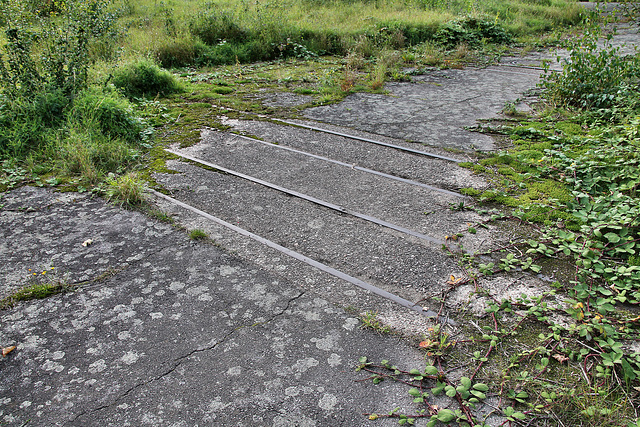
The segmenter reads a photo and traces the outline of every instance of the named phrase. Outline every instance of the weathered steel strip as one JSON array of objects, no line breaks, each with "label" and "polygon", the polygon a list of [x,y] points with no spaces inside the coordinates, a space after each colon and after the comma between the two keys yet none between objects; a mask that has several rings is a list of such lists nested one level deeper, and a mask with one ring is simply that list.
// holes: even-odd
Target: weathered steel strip
[{"label": "weathered steel strip", "polygon": [[406,152],[439,159],[457,163],[463,162],[463,160],[456,159],[436,154],[392,144],[352,135],[321,128],[280,119],[271,119],[274,121],[304,128],[316,131],[335,135],[355,140],[357,140]]},{"label": "weathered steel strip", "polygon": [[260,143],[267,146],[273,147],[303,155],[354,169],[360,171],[372,174],[412,185],[421,187],[453,196],[464,198],[465,196],[459,193],[419,182],[374,170],[318,155],[286,146],[256,139],[242,135],[234,134],[234,136],[254,142]]},{"label": "weathered steel strip", "polygon": [[346,281],[375,294],[424,315],[428,317],[435,317],[440,321],[455,325],[455,322],[450,319],[439,317],[437,313],[389,292],[340,271],[283,246],[225,221],[210,214],[178,200],[154,190],[150,190],[153,194],[170,202],[197,214],[231,230],[243,235],[280,252],[314,267],[333,276]]},{"label": "weathered steel strip", "polygon": [[350,210],[338,205],[277,185],[224,167],[208,162],[204,160],[169,149],[164,150],[175,155],[203,165],[226,173],[264,186],[281,192],[319,205],[333,210],[359,218],[393,230],[401,232],[426,241],[440,245],[446,244],[444,241],[389,222],[383,220],[375,217]]}]

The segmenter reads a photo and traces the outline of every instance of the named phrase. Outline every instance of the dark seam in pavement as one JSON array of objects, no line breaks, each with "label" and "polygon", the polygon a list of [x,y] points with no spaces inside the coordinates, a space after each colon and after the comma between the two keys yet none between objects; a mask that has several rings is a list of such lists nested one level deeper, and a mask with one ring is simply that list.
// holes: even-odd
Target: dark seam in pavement
[{"label": "dark seam in pavement", "polygon": [[225,342],[234,334],[240,330],[249,327],[266,325],[285,313],[290,309],[292,303],[303,296],[306,293],[302,290],[299,294],[288,299],[286,306],[279,312],[274,314],[266,321],[249,325],[241,325],[234,328],[213,345],[208,347],[196,349],[188,353],[173,360],[174,366],[165,372],[155,377],[131,387],[117,397],[110,403],[91,410],[83,412],[77,415],[71,420],[64,424],[73,423],[83,416],[93,414],[102,410],[113,406],[138,388],[146,386],[154,382],[159,380],[175,371],[183,362],[186,359],[197,353],[214,350],[216,347]]},{"label": "dark seam in pavement", "polygon": [[458,103],[462,103],[470,101],[474,99],[476,99],[485,96],[484,94],[480,94],[475,96],[473,96],[456,102]]},{"label": "dark seam in pavement", "polygon": [[300,154],[317,159],[340,165],[341,166],[352,168],[352,169],[380,176],[412,185],[418,186],[453,196],[465,198],[466,196],[456,192],[444,189],[419,182],[389,174],[382,172],[336,160],[329,158],[304,151],[295,149],[291,147],[260,140],[243,135],[237,134],[230,134],[236,137],[255,142],[268,146]]},{"label": "dark seam in pavement", "polygon": [[307,125],[274,118],[270,120],[280,123],[283,123],[291,126],[304,128],[319,132],[331,134],[347,138],[395,149],[401,151],[424,156],[431,157],[452,162],[459,163],[464,162],[461,160],[452,158],[436,154],[392,144],[352,135],[308,125]]},{"label": "dark seam in pavement", "polygon": [[182,154],[176,151],[169,149],[165,149],[165,151],[191,161],[214,169],[220,171],[281,192],[336,211],[397,231],[438,245],[442,245],[446,242],[430,236],[389,222],[369,215],[350,210],[338,205],[292,190],[280,186],[218,165],[208,162],[186,154]]},{"label": "dark seam in pavement", "polygon": [[178,200],[154,190],[150,190],[151,193],[174,204],[197,214],[233,231],[250,238],[269,247],[318,269],[333,276],[353,284],[360,288],[410,309],[430,318],[434,318],[441,323],[446,323],[456,326],[456,322],[447,317],[440,316],[435,312],[403,298],[361,280],[329,266],[276,243],[232,224]]}]

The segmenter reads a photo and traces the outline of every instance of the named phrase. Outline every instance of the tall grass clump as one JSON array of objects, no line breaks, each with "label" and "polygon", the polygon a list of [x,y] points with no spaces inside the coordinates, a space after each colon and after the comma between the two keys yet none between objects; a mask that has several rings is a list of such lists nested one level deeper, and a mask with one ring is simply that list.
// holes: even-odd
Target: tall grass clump
[{"label": "tall grass clump", "polygon": [[140,206],[145,202],[146,198],[145,192],[146,188],[145,182],[138,177],[135,173],[131,172],[118,178],[110,177],[107,181],[107,187],[106,194],[109,199],[110,200],[122,206],[131,207]]},{"label": "tall grass clump", "polygon": [[117,17],[106,0],[91,0],[80,2],[39,2],[25,3],[15,0],[6,0],[0,3],[5,39],[0,45],[0,159],[9,159],[29,165],[50,165],[37,167],[38,171],[79,177],[87,183],[98,183],[108,172],[120,172],[138,158],[145,142],[146,126],[135,114],[133,106],[119,93],[104,85],[92,86],[89,75],[95,61],[91,52],[96,43],[103,45],[111,43]]},{"label": "tall grass clump", "polygon": [[147,96],[167,95],[182,91],[182,88],[174,76],[169,72],[161,69],[152,61],[143,59],[129,63],[117,68],[113,74],[113,84],[125,94],[128,98],[137,98]]}]

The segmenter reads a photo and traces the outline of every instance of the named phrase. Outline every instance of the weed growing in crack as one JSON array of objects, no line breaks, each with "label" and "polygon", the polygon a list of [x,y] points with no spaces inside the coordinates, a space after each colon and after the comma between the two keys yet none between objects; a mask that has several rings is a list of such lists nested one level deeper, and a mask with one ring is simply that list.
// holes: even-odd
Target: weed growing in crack
[{"label": "weed growing in crack", "polygon": [[376,312],[366,311],[358,315],[362,323],[360,327],[371,329],[379,333],[383,334],[387,334],[393,331],[380,320]]},{"label": "weed growing in crack", "polygon": [[200,229],[194,229],[188,232],[188,234],[190,239],[197,241],[206,240],[209,238],[208,234],[204,231]]},{"label": "weed growing in crack", "polygon": [[54,267],[44,269],[35,271],[28,268],[27,285],[0,300],[0,309],[5,309],[13,307],[17,303],[21,301],[27,301],[37,299],[44,299],[53,295],[70,291],[75,288],[68,284],[64,278],[57,277]]}]

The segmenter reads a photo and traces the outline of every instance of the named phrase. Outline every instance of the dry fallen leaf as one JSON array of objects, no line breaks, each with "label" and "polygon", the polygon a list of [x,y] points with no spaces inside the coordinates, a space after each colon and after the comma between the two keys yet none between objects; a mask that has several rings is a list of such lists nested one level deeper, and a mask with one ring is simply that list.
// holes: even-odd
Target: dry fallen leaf
[{"label": "dry fallen leaf", "polygon": [[450,275],[450,279],[447,282],[447,284],[452,285],[454,285],[462,281],[463,279],[463,277],[455,278],[455,276],[454,275]]},{"label": "dry fallen leaf", "polygon": [[17,347],[15,346],[11,346],[3,348],[2,349],[2,356],[5,357]]},{"label": "dry fallen leaf", "polygon": [[93,242],[93,240],[92,239],[88,239],[86,240],[82,243],[83,248],[84,247],[90,246]]}]

